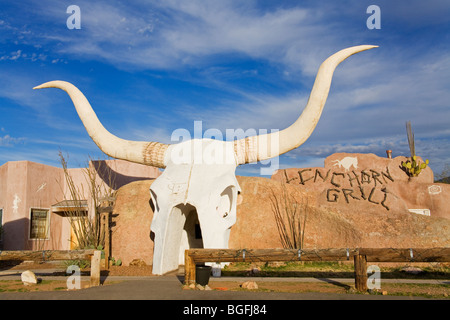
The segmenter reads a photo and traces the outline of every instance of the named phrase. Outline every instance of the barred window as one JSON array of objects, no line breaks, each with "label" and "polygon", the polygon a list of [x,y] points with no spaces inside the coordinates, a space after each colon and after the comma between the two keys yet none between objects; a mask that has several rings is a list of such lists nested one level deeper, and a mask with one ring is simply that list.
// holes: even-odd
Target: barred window
[{"label": "barred window", "polygon": [[30,221],[31,219],[30,232],[30,239],[46,239],[47,237],[48,229],[49,215],[49,211],[44,209],[31,209],[31,214]]}]

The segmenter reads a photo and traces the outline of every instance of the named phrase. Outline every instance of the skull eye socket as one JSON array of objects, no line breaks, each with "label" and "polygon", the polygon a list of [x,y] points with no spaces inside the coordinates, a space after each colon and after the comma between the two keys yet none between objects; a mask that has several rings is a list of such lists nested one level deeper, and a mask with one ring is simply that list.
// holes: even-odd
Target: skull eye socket
[{"label": "skull eye socket", "polygon": [[230,186],[229,185],[220,195],[220,196],[217,208],[216,206],[217,213],[218,215],[223,218],[227,218],[229,216],[232,209],[233,197],[233,191],[234,187]]}]

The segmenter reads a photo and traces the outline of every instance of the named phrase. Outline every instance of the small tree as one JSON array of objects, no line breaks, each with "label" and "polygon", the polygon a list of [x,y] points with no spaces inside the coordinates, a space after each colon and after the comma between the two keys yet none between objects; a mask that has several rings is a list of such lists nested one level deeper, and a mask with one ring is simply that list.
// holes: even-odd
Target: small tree
[{"label": "small tree", "polygon": [[277,192],[273,189],[271,189],[271,194],[270,198],[273,211],[283,248],[292,249],[302,249],[304,244],[305,230],[308,212],[309,209],[307,200],[299,202],[296,197],[295,197],[288,191],[285,183],[281,182],[280,184],[281,188],[281,192]]},{"label": "small tree", "polygon": [[104,247],[104,233],[101,229],[101,225],[99,208],[101,204],[102,199],[113,197],[115,192],[111,187],[113,184],[111,171],[108,171],[110,180],[108,184],[98,183],[96,169],[89,165],[83,169],[84,176],[89,195],[94,211],[92,215],[86,215],[86,202],[84,189],[84,185],[78,186],[74,183],[73,179],[69,172],[66,160],[60,150],[59,155],[62,167],[64,172],[64,176],[68,190],[68,196],[65,195],[65,200],[71,202],[71,210],[65,211],[65,216],[68,218],[80,249]]}]

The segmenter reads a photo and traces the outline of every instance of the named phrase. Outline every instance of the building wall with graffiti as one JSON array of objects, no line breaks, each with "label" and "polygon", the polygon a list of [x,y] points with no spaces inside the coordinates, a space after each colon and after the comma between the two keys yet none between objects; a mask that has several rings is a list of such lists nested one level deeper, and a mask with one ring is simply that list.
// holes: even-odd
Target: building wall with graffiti
[{"label": "building wall with graffiti", "polygon": [[277,171],[271,178],[290,184],[296,185],[303,190],[314,195],[318,205],[331,208],[335,210],[364,210],[368,211],[377,210],[383,210],[388,214],[391,210],[404,211],[416,214],[431,215],[450,218],[450,211],[445,204],[449,195],[447,185],[434,183],[433,173],[430,167],[426,168],[418,177],[411,177],[401,168],[401,163],[406,161],[406,157],[385,158],[370,154],[356,154],[338,153],[325,158],[324,167],[302,168],[291,168]]}]

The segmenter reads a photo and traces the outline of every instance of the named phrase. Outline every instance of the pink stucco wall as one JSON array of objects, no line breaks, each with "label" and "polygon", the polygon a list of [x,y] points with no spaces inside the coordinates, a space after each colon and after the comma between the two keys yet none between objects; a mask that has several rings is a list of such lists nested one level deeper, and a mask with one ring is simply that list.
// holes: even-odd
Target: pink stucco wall
[{"label": "pink stucco wall", "polygon": [[63,220],[59,217],[50,216],[50,233],[52,237],[48,239],[36,241],[30,239],[30,216],[32,208],[49,210],[56,199],[62,196],[61,188],[58,186],[57,181],[61,181],[61,171],[57,168],[27,161],[16,161],[9,162],[1,166],[0,175],[1,186],[0,191],[0,206],[3,210],[3,216],[2,220],[3,230],[3,250],[10,250],[53,249],[61,244],[53,242],[61,237]]},{"label": "pink stucco wall", "polygon": [[[2,209],[2,216],[3,236],[1,240],[1,246],[3,250],[70,250],[70,236],[71,228],[68,219],[52,211],[52,205],[70,198],[67,185],[62,168],[55,167],[28,161],[12,161],[0,166],[0,209]],[[162,172],[155,168],[118,160],[108,160],[106,161],[91,161],[89,166],[97,172],[96,177],[97,184],[106,188],[110,187],[115,190],[127,183],[142,179],[156,178]],[[30,217],[32,208],[49,210],[49,234],[47,239],[30,239]],[[81,190],[85,190],[85,200],[91,203],[84,170],[80,168],[68,169],[74,182]]]}]

